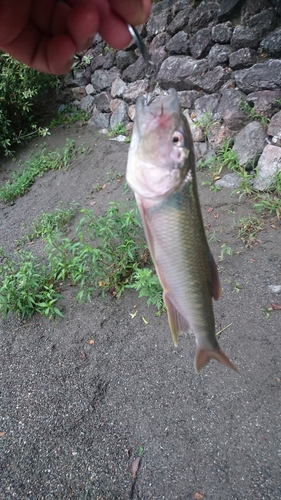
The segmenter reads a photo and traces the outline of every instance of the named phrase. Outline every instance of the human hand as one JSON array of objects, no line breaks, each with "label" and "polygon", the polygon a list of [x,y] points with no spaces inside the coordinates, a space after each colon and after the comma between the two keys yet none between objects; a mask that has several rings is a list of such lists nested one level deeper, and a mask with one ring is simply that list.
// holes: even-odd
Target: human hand
[{"label": "human hand", "polygon": [[128,31],[126,23],[134,25],[142,24],[149,17],[151,0],[0,0],[0,49],[29,66],[40,71],[55,74],[61,74],[67,72],[72,64],[74,54],[89,47],[95,34],[98,32],[107,43],[114,48],[119,49],[123,48],[131,42],[131,36]]}]

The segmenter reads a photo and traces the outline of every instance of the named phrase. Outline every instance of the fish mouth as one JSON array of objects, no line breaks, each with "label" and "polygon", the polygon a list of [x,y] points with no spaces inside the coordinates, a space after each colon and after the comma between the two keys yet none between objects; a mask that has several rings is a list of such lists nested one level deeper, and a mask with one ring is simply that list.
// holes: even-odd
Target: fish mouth
[{"label": "fish mouth", "polygon": [[147,120],[153,118],[153,117],[157,118],[167,114],[168,115],[174,114],[179,115],[181,112],[181,107],[176,90],[172,88],[167,91],[167,95],[150,99],[148,99],[148,94],[138,97],[136,104],[135,123],[137,126],[137,128],[140,134],[143,128],[147,126]]}]

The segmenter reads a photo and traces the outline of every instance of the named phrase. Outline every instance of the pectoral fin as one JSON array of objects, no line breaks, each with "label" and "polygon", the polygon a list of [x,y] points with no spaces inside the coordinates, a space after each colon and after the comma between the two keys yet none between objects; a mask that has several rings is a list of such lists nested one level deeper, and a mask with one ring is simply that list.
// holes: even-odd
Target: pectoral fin
[{"label": "pectoral fin", "polygon": [[163,291],[163,298],[165,305],[167,309],[169,325],[172,334],[172,338],[175,346],[177,346],[178,340],[178,333],[183,332],[190,332],[190,327],[187,321],[177,310],[172,303],[169,297],[167,292]]}]

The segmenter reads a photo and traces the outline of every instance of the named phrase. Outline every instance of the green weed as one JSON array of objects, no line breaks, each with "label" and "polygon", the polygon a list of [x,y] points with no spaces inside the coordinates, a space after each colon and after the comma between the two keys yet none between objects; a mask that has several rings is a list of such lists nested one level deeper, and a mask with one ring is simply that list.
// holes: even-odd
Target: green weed
[{"label": "green weed", "polygon": [[90,116],[87,112],[83,110],[79,110],[75,107],[71,105],[69,105],[61,111],[58,111],[57,115],[53,118],[51,122],[50,127],[53,128],[62,124],[72,124],[78,121],[85,123],[89,120]]},{"label": "green weed", "polygon": [[63,150],[47,151],[46,146],[43,146],[40,152],[35,154],[21,166],[19,170],[13,172],[11,182],[6,182],[3,187],[0,187],[0,197],[5,203],[14,202],[19,197],[25,194],[32,186],[37,176],[42,176],[46,171],[53,170],[58,170],[64,167],[68,167],[71,162],[75,157],[77,153],[75,149],[75,140],[66,139],[66,144]]},{"label": "green weed", "polygon": [[19,314],[23,317],[32,315],[37,312],[48,317],[57,315],[63,316],[60,310],[56,307],[56,303],[61,296],[57,291],[53,283],[47,268],[37,261],[31,252],[21,251],[17,253],[15,258],[10,258],[2,252],[2,262],[0,265],[0,313],[5,317],[10,312]]},{"label": "green weed", "polygon": [[263,222],[256,217],[250,215],[239,219],[238,224],[239,231],[238,232],[238,236],[242,241],[247,248],[252,247],[257,241],[257,233],[263,229]]},{"label": "green weed", "polygon": [[67,224],[71,221],[75,214],[77,210],[75,205],[73,204],[71,208],[63,210],[58,208],[54,211],[49,213],[43,213],[35,218],[32,224],[31,232],[25,235],[18,243],[22,244],[26,242],[32,241],[38,238],[42,238],[44,239],[52,235],[52,233],[63,230]]},{"label": "green weed", "polygon": [[139,297],[148,297],[147,301],[147,305],[154,305],[157,310],[157,314],[161,314],[165,308],[163,301],[163,291],[157,276],[151,269],[147,268],[142,269],[138,268],[133,274],[132,278],[132,282],[125,287],[127,288],[131,288],[139,292]]},{"label": "green weed", "polygon": [[252,106],[246,101],[240,101],[239,106],[242,111],[253,120],[259,120],[261,124],[264,128],[270,121],[270,119],[257,112],[254,106]]},{"label": "green weed", "polygon": [[115,137],[119,135],[127,135],[127,133],[125,125],[121,124],[116,124],[116,125],[112,130],[108,132],[108,137],[113,138],[111,137]]},{"label": "green weed", "polygon": [[87,301],[93,292],[100,291],[103,295],[108,291],[119,298],[126,288],[133,288],[138,291],[140,297],[144,296],[148,298],[147,303],[156,306],[159,315],[163,310],[162,290],[156,274],[152,271],[144,267],[149,262],[149,254],[145,241],[136,205],[133,201],[124,203],[110,203],[105,215],[97,216],[89,209],[80,210],[81,218],[76,228],[76,236],[69,238],[58,232],[64,224],[68,222],[73,215],[72,208],[68,211],[58,210],[50,214],[43,214],[34,221],[32,232],[26,236],[26,240],[41,237],[46,239],[44,266],[29,252],[20,251],[12,258],[2,254],[2,264],[0,268],[0,277],[2,284],[0,288],[0,312],[5,315],[11,311],[28,317],[36,311],[46,316],[62,314],[55,304],[60,296],[58,290],[63,282],[79,287],[76,297],[79,301]]},{"label": "green weed", "polygon": [[263,195],[258,196],[260,201],[259,201],[253,205],[254,209],[259,213],[265,211],[269,212],[271,214],[275,214],[278,220],[279,218],[280,220],[281,212],[281,200],[279,195],[275,194],[266,193]]},{"label": "green weed", "polygon": [[211,114],[210,111],[207,110],[206,112],[202,113],[202,114],[198,120],[194,122],[195,127],[200,128],[198,127],[202,128],[207,138],[208,138],[209,132],[211,125],[215,123]]},{"label": "green weed", "polygon": [[232,149],[231,145],[232,141],[231,139],[228,139],[222,146],[219,150],[217,154],[217,161],[218,169],[215,174],[216,175],[220,175],[221,172],[224,167],[226,167],[230,170],[235,172],[239,172],[240,171],[240,167],[237,156],[236,152]]},{"label": "green weed", "polygon": [[[47,90],[58,86],[59,78],[36,71],[23,64],[20,63],[8,55],[0,51],[0,121],[1,125],[0,130],[0,150],[7,156],[13,156],[13,145],[23,143],[26,139],[35,135],[40,135],[44,136],[48,134],[47,129],[39,127],[36,117],[36,104],[41,93],[43,100]],[[42,110],[42,101],[37,108]]]},{"label": "green weed", "polygon": [[221,245],[221,251],[219,259],[219,261],[222,261],[224,258],[225,254],[229,256],[232,256],[233,254],[233,249],[225,243]]}]

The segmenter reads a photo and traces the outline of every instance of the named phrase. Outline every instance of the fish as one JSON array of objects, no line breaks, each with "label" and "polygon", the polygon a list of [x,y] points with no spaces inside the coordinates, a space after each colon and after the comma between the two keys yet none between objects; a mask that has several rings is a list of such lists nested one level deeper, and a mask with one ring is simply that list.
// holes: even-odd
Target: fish
[{"label": "fish", "polygon": [[163,299],[167,310],[169,326],[174,344],[177,345],[179,334],[193,332],[196,342],[195,368],[198,373],[213,358],[237,372],[238,370],[219,346],[215,331],[215,322],[212,299],[218,300],[222,291],[216,263],[212,255],[206,238],[196,182],[195,157],[192,135],[186,118],[183,114],[176,90],[171,88],[166,95],[149,101],[145,95],[138,97],[135,110],[135,117],[128,157],[126,176],[127,181],[134,193],[152,260],[163,289]]}]

